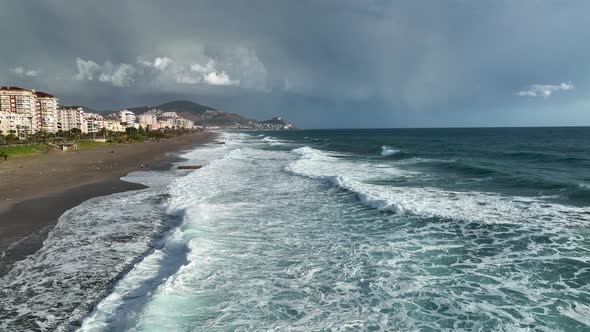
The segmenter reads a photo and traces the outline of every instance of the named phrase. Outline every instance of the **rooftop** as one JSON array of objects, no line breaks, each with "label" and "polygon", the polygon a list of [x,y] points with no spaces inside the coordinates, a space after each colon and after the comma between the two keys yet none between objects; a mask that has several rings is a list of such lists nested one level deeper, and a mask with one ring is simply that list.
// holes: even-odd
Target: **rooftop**
[{"label": "rooftop", "polygon": [[31,91],[29,90],[18,87],[10,86],[0,86],[0,90],[9,91]]},{"label": "rooftop", "polygon": [[39,91],[35,91],[35,95],[38,97],[43,98],[55,98],[55,96],[48,93],[43,92]]}]

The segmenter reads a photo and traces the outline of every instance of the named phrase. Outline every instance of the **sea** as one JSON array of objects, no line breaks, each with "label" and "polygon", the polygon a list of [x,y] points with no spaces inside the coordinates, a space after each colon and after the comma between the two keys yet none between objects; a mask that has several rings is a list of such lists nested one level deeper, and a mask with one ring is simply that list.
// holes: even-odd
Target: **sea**
[{"label": "sea", "polygon": [[179,165],[202,165],[202,169],[132,172],[124,180],[147,185],[146,189],[91,199],[63,214],[37,253],[20,262],[0,280],[0,330],[5,331],[372,331],[590,331],[590,128],[562,128],[383,129],[363,130],[313,130],[219,133],[215,141],[185,152]]}]

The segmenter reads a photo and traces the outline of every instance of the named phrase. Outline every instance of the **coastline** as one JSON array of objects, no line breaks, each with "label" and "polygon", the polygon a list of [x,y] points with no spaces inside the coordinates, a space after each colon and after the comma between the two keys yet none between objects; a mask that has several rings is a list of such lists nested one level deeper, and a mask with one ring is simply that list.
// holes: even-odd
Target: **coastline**
[{"label": "coastline", "polygon": [[14,263],[34,253],[40,248],[50,229],[64,212],[93,197],[103,196],[126,191],[142,189],[142,185],[121,181],[122,177],[133,171],[144,169],[155,170],[168,170],[174,162],[178,160],[177,153],[181,151],[210,141],[215,136],[210,131],[151,142],[127,144],[114,144],[81,151],[69,152],[51,151],[35,157],[11,160],[0,163],[0,210],[0,277],[7,273]]}]

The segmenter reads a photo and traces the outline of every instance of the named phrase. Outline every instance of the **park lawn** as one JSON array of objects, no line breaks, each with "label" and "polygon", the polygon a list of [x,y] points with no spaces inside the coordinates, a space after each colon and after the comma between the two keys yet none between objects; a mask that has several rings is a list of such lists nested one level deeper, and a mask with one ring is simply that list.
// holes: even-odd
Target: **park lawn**
[{"label": "park lawn", "polygon": [[24,157],[41,153],[48,151],[48,146],[43,144],[24,144],[22,145],[0,146],[0,159],[3,159],[4,154],[7,154],[9,158],[12,157]]},{"label": "park lawn", "polygon": [[89,149],[93,148],[111,145],[113,143],[107,143],[99,142],[92,140],[81,140],[77,142],[78,151],[79,150]]}]

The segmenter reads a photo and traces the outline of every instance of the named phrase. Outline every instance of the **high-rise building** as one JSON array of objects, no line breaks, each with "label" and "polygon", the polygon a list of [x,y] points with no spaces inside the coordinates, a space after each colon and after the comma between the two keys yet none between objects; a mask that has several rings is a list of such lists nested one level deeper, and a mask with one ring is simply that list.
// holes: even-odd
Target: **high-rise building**
[{"label": "high-rise building", "polygon": [[103,116],[95,113],[84,113],[84,118],[86,122],[87,128],[87,132],[90,133],[98,133],[104,126],[104,120]]},{"label": "high-rise building", "polygon": [[31,134],[37,131],[37,127],[38,119],[36,109],[36,97],[33,91],[17,87],[0,87],[0,112],[7,113],[11,113],[14,118],[14,129],[9,129],[15,131],[20,136],[26,136],[27,134]]},{"label": "high-rise building", "polygon": [[158,117],[154,114],[145,113],[138,116],[138,123],[145,128],[149,127],[151,129],[156,129],[158,123],[157,118]]},{"label": "high-rise building", "polygon": [[131,127],[135,125],[136,121],[136,117],[135,113],[125,109],[118,112],[119,117],[120,121],[127,124],[127,127]]},{"label": "high-rise building", "polygon": [[53,133],[57,132],[58,127],[57,125],[58,121],[57,120],[58,114],[57,110],[58,106],[58,99],[54,96],[50,94],[44,92],[38,91],[33,90],[36,98],[36,115],[37,121],[35,130]]},{"label": "high-rise building", "polygon": [[17,126],[16,128],[17,120],[17,114],[12,112],[2,111],[0,111],[0,135],[7,135],[12,133],[16,134],[17,132]]},{"label": "high-rise building", "polygon": [[190,120],[182,118],[178,118],[174,119],[174,125],[176,128],[180,128],[191,129],[194,127],[194,122]]},{"label": "high-rise building", "polygon": [[63,107],[58,109],[58,122],[57,124],[58,130],[65,131],[69,131],[75,128],[80,129],[84,133],[88,133],[88,126],[86,120],[84,116],[84,112],[83,108],[79,107]]}]

